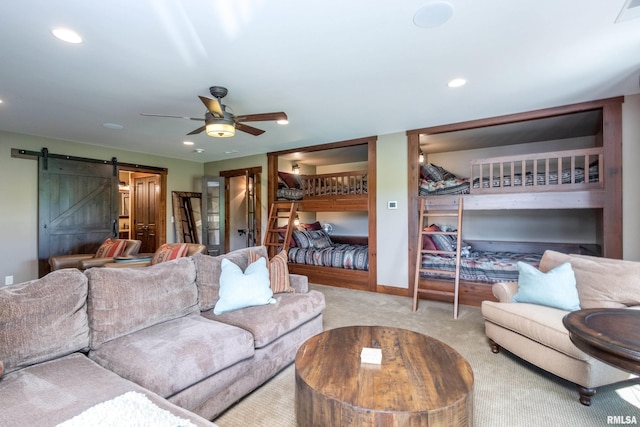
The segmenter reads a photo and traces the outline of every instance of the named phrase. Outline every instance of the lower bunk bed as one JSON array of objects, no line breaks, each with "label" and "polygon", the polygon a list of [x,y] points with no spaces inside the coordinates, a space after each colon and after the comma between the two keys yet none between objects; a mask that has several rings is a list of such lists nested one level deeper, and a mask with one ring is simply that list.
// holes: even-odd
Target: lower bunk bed
[{"label": "lower bunk bed", "polygon": [[[492,292],[492,284],[499,282],[517,281],[519,273],[517,262],[524,262],[537,268],[543,253],[548,249],[566,253],[601,256],[599,247],[595,245],[563,243],[477,241],[466,241],[460,263],[460,277],[459,298],[460,304],[475,306],[479,306],[483,300],[497,301]],[[421,273],[419,281],[419,286],[423,295],[430,299],[448,302],[454,301],[450,295],[454,285],[450,275],[430,273]],[[422,253],[422,268],[433,270],[447,271],[451,272],[455,271],[455,256]]]},{"label": "lower bunk bed", "polygon": [[357,236],[331,236],[323,230],[293,230],[291,240],[288,250],[288,266],[290,273],[306,275],[311,283],[316,283],[362,290],[369,290],[369,257],[368,238]]}]

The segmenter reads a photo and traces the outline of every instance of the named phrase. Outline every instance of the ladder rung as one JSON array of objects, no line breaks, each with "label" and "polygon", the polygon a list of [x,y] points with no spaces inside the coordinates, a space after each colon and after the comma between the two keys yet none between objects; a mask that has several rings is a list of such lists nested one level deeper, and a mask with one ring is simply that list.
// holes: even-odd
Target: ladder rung
[{"label": "ladder rung", "polygon": [[431,289],[418,289],[418,293],[425,294],[434,294],[446,296],[453,296],[455,295],[454,291],[435,290]]},{"label": "ladder rung", "polygon": [[459,213],[455,212],[443,212],[435,211],[431,211],[429,212],[423,212],[423,215],[426,216],[440,216],[453,217],[457,217]]},{"label": "ladder rung", "polygon": [[422,234],[425,235],[452,235],[457,236],[457,231],[453,232],[434,231],[424,231],[423,229]]}]

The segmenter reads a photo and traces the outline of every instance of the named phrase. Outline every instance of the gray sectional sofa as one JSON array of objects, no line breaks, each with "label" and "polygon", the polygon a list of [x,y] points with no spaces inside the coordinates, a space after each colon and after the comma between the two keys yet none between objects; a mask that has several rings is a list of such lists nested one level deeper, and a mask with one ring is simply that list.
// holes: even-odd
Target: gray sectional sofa
[{"label": "gray sectional sofa", "polygon": [[218,298],[221,259],[226,257],[244,269],[251,249],[267,256],[264,246],[236,251],[216,257],[200,254],[144,268],[93,268],[82,272],[73,268],[55,271],[38,280],[0,288],[0,360],[4,365],[4,374],[0,379],[0,425],[55,425],[82,413],[86,410],[130,391],[142,393],[157,406],[195,425],[213,425],[209,421],[292,362],[298,347],[309,337],[322,331],[322,314],[325,306],[324,297],[320,292],[309,290],[306,276],[290,275],[291,285],[297,292],[275,294],[276,303],[246,308],[215,316],[212,310]]}]

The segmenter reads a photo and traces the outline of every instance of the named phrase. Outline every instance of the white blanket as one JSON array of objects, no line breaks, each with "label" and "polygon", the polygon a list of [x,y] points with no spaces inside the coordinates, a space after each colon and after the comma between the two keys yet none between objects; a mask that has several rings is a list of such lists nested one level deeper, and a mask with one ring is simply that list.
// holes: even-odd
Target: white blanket
[{"label": "white blanket", "polygon": [[131,391],[113,399],[96,405],[69,420],[58,425],[57,427],[84,427],[89,426],[112,427],[196,427],[188,420],[179,418],[168,411],[157,406],[143,394]]}]

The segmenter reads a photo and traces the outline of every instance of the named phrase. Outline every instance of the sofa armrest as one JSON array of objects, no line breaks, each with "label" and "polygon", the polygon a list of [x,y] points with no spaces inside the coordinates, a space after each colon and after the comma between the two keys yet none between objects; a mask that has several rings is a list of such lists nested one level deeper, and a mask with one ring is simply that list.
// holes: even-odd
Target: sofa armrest
[{"label": "sofa armrest", "polygon": [[495,297],[500,301],[498,302],[507,303],[512,302],[513,296],[517,293],[518,287],[518,282],[501,282],[495,283],[492,287],[492,292]]},{"label": "sofa armrest", "polygon": [[150,261],[146,260],[148,261],[142,261],[120,262],[113,262],[105,263],[102,267],[109,268],[134,268],[147,267],[152,265]]},{"label": "sofa armrest", "polygon": [[65,268],[80,268],[80,264],[83,260],[87,260],[92,258],[95,256],[92,254],[73,254],[71,255],[66,255],[54,256],[49,259],[49,263],[52,271],[53,271]]},{"label": "sofa armrest", "polygon": [[79,268],[83,270],[94,267],[101,267],[108,263],[114,262],[114,257],[107,257],[95,258],[91,258],[79,261]]},{"label": "sofa armrest", "polygon": [[307,293],[309,289],[308,286],[308,277],[303,275],[293,274],[289,275],[290,282],[290,286],[294,289],[296,293]]}]

